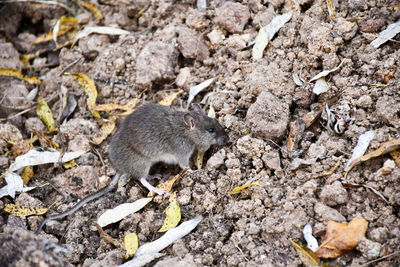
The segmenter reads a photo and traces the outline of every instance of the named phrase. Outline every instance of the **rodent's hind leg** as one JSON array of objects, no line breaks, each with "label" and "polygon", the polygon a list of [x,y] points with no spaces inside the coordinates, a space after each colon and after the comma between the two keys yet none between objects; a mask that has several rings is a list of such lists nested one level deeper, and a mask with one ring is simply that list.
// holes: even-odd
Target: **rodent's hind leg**
[{"label": "rodent's hind leg", "polygon": [[157,193],[158,195],[162,195],[166,193],[167,192],[163,189],[153,187],[147,180],[146,177],[142,177],[140,180],[141,184],[146,187],[149,191]]}]

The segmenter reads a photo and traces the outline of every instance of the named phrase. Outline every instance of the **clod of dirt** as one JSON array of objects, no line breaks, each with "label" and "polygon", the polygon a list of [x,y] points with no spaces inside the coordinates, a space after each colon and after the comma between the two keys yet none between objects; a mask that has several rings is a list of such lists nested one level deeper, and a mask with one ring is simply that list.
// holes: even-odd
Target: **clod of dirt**
[{"label": "clod of dirt", "polygon": [[160,41],[154,41],[148,43],[142,50],[138,56],[136,62],[136,82],[143,86],[147,86],[154,82],[158,82],[164,80],[172,80],[175,76],[174,69],[177,64],[178,52],[174,45],[169,43],[165,43]]},{"label": "clod of dirt", "polygon": [[363,256],[369,260],[372,260],[378,258],[380,254],[382,247],[382,245],[381,244],[370,240],[364,237],[359,243],[356,248],[363,254]]},{"label": "clod of dirt", "polygon": [[63,190],[66,195],[70,195],[72,193],[77,197],[82,198],[96,191],[97,191],[96,184],[98,184],[98,177],[100,177],[100,171],[98,167],[88,166],[78,166],[78,167],[68,170],[58,175],[52,179],[55,187]]},{"label": "clod of dirt", "polygon": [[358,21],[358,25],[359,25],[361,31],[364,32],[371,33],[375,33],[379,31],[385,24],[385,19],[383,18],[368,18],[366,19],[365,19]]},{"label": "clod of dirt", "polygon": [[23,138],[21,133],[17,127],[16,128],[13,124],[6,122],[8,123],[1,123],[0,126],[0,137],[1,135],[0,142],[0,151],[5,151],[9,145],[8,145],[7,141],[11,141],[12,143],[16,143],[21,142]]},{"label": "clod of dirt", "polygon": [[346,222],[346,218],[335,209],[329,207],[319,202],[318,201],[315,205],[314,209],[316,217],[321,221],[324,222],[332,221],[341,222]]},{"label": "clod of dirt", "polygon": [[280,100],[275,96],[269,92],[263,91],[257,98],[256,102],[252,104],[248,110],[246,117],[246,123],[248,127],[252,129],[253,133],[259,136],[267,139],[280,140],[284,138],[289,121],[289,106]]},{"label": "clod of dirt", "polygon": [[19,54],[12,44],[10,43],[0,43],[0,53],[1,57],[0,64],[0,68],[9,68],[19,70],[21,70],[22,66],[20,61],[19,58]]},{"label": "clod of dirt", "polygon": [[10,227],[6,227],[2,235],[0,235],[0,249],[2,253],[0,253],[0,265],[3,266],[65,266],[66,264],[62,256],[67,250],[49,240],[44,240],[30,231],[19,228],[15,229],[11,229]]},{"label": "clod of dirt", "polygon": [[394,126],[394,127],[399,128],[400,126],[400,118],[398,114],[400,114],[400,100],[398,97],[394,97],[386,95],[384,95],[377,100],[376,105],[376,111],[379,116],[386,121]]},{"label": "clod of dirt", "polygon": [[335,33],[339,35],[342,39],[347,41],[352,39],[355,35],[358,29],[358,28],[357,24],[343,19],[340,19],[335,25],[333,31],[334,29]]},{"label": "clod of dirt", "polygon": [[226,155],[226,151],[223,149],[222,149],[209,158],[208,162],[207,160],[206,168],[211,170],[214,169],[218,169],[224,162]]},{"label": "clod of dirt", "polygon": [[205,42],[203,37],[190,29],[186,27],[181,27],[178,31],[179,35],[178,39],[179,49],[183,56],[186,58],[197,59],[195,60],[203,61],[209,57],[210,53],[208,47]]},{"label": "clod of dirt", "polygon": [[348,195],[346,190],[343,186],[341,182],[337,181],[329,185],[326,185],[323,187],[319,197],[325,205],[333,206],[347,203],[348,199]]},{"label": "clod of dirt", "polygon": [[220,7],[215,9],[216,16],[214,19],[215,22],[228,31],[232,33],[238,33],[242,32],[250,17],[250,12],[248,7],[237,2],[226,2]]}]

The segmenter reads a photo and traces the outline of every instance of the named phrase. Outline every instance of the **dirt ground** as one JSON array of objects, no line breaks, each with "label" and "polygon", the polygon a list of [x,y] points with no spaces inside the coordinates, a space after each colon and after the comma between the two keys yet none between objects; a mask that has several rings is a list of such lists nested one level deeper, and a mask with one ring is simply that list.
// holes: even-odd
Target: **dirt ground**
[{"label": "dirt ground", "polygon": [[[66,152],[82,150],[90,151],[76,160],[77,167],[66,169],[59,164],[36,166],[28,186],[38,186],[48,181],[52,185],[0,199],[0,207],[12,202],[25,206],[48,207],[57,200],[47,214],[63,212],[74,205],[77,200],[95,191],[115,173],[107,154],[110,137],[97,146],[90,141],[99,133],[103,120],[94,118],[88,108],[84,91],[69,73],[83,73],[95,81],[98,92],[97,104],[125,104],[130,100],[140,97],[140,103],[160,100],[182,88],[182,92],[173,103],[174,107],[186,106],[189,88],[213,77],[215,82],[192,101],[198,104],[210,91],[209,103],[214,109],[218,120],[225,125],[231,140],[226,147],[214,147],[206,153],[203,168],[185,176],[174,186],[184,221],[200,216],[202,220],[194,231],[162,251],[165,255],[147,266],[302,266],[302,262],[289,239],[305,245],[303,227],[310,224],[320,245],[328,221],[348,222],[359,216],[369,222],[366,235],[354,250],[338,258],[322,260],[332,266],[356,266],[398,251],[400,246],[400,170],[390,155],[386,154],[358,165],[344,179],[344,170],[360,135],[370,130],[376,133],[368,148],[367,153],[400,134],[400,35],[376,49],[370,45],[380,31],[400,19],[399,1],[368,0],[333,1],[336,7],[335,19],[330,17],[324,0],[246,0],[238,3],[224,0],[207,1],[206,11],[196,8],[196,1],[92,0],[104,17],[99,23],[89,11],[80,7],[74,1],[66,1],[70,11],[59,5],[20,3],[0,3],[0,67],[21,70],[26,76],[37,76],[42,80],[36,96],[27,108],[24,99],[35,86],[14,78],[0,77],[1,116],[0,169],[4,173],[13,161],[12,144],[30,138],[32,132],[48,132],[46,127],[36,114],[36,102],[41,96],[46,99],[56,118],[60,118],[60,91],[64,86],[77,99],[77,108],[55,134],[46,136]],[[124,251],[101,238],[98,232],[90,229],[90,224],[105,210],[146,196],[147,190],[133,181],[88,204],[74,214],[46,226],[37,237],[33,233],[44,216],[19,217],[0,211],[0,266],[115,266],[124,262]],[[140,245],[161,237],[157,231],[163,223],[169,195],[158,196],[141,211],[105,228],[105,232],[115,239],[121,239],[128,233],[137,233]],[[40,35],[50,31],[61,16],[74,16],[89,26],[112,26],[127,30],[130,34],[117,36],[94,34],[81,38],[75,45],[56,49],[53,41],[36,45],[32,42]],[[352,119],[343,126],[341,133],[330,132],[323,117],[304,130],[292,152],[288,153],[286,146],[290,124],[327,101],[338,118],[348,116]],[[247,45],[257,36],[260,25],[267,25],[275,16],[292,11],[292,18],[277,33],[265,50],[261,60],[252,60],[252,48]],[[307,82],[321,71],[336,68],[346,58],[341,68],[325,77],[330,89],[321,95],[312,94],[315,82]],[[160,165],[153,170],[162,174],[164,181],[179,172],[179,168]],[[398,254],[373,263],[369,266],[400,266],[400,258]],[[235,195],[228,194],[232,188],[258,180],[260,184]],[[36,52],[40,49],[46,49],[30,61],[30,66],[22,66],[20,55]],[[346,182],[367,185],[383,195],[386,200],[364,187],[346,187]],[[49,144],[39,138],[32,147],[49,150]],[[306,81],[301,86],[294,83],[293,74],[297,74]],[[316,177],[323,172],[330,170],[339,160],[339,164],[332,174]],[[59,74],[76,59],[82,59],[68,69],[66,75]],[[107,119],[109,114],[101,111],[102,118]]]}]

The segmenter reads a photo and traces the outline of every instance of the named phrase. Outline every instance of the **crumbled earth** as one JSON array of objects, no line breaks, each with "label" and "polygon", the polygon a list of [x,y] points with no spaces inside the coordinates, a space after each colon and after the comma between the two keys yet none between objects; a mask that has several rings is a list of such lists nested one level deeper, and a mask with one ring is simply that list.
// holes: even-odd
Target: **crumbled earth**
[{"label": "crumbled earth", "polygon": [[[31,3],[0,3],[0,68],[12,68],[42,80],[35,98],[27,102],[26,97],[36,87],[16,78],[0,77],[0,169],[3,174],[17,156],[31,147],[49,151],[49,143],[41,138],[31,144],[21,143],[38,133],[57,143],[63,151],[89,150],[76,161],[77,167],[66,169],[60,164],[50,164],[33,167],[34,175],[26,186],[38,186],[48,182],[52,184],[17,195],[15,199],[7,196],[0,199],[0,206],[11,203],[28,206],[48,207],[56,201],[47,214],[63,212],[72,207],[79,199],[99,189],[115,173],[107,154],[110,137],[97,146],[90,141],[99,133],[103,121],[93,117],[87,106],[85,92],[69,73],[81,72],[94,80],[98,91],[97,104],[124,104],[133,99],[139,99],[139,103],[159,101],[172,93],[184,90],[171,104],[175,107],[186,106],[189,88],[213,77],[216,81],[197,95],[193,102],[200,103],[207,94],[207,107],[212,106],[219,121],[225,125],[232,141],[225,147],[214,147],[205,154],[203,169],[185,175],[174,186],[184,221],[200,216],[203,220],[191,233],[162,251],[167,255],[148,264],[161,266],[302,266],[302,262],[289,239],[305,245],[302,229],[309,223],[320,245],[328,221],[349,222],[356,217],[362,217],[369,222],[366,236],[354,250],[339,258],[322,260],[332,266],[357,266],[398,251],[400,247],[400,166],[387,154],[357,165],[344,180],[344,168],[360,135],[374,129],[376,134],[367,151],[374,151],[384,142],[400,136],[400,34],[376,49],[369,45],[379,32],[400,19],[400,9],[396,0],[348,1],[333,1],[336,6],[335,16],[331,18],[325,0],[305,1],[277,0],[273,1],[247,0],[240,2],[217,0],[207,1],[206,11],[197,10],[195,0],[173,1],[118,1],[100,0],[94,2],[105,18],[98,23],[88,10],[76,7],[76,1],[67,1],[70,11],[59,5],[38,5]],[[107,209],[145,197],[148,192],[136,182],[130,182],[103,197],[87,204],[73,215],[48,224],[37,237],[33,233],[44,216],[17,217],[2,210],[0,214],[0,266],[115,266],[124,262],[124,249],[114,247],[89,226]],[[168,200],[168,195],[158,196],[142,210],[104,229],[113,239],[122,239],[128,233],[137,233],[140,245],[160,237],[158,230],[163,223]],[[56,48],[53,41],[37,45],[32,42],[40,35],[50,31],[61,16],[72,16],[71,10],[78,19],[91,26],[112,26],[127,30],[130,34],[117,36],[94,34],[81,38],[75,45]],[[334,113],[353,118],[341,135],[328,131],[321,118],[305,130],[291,154],[285,150],[290,124],[312,110],[316,104],[327,102]],[[247,45],[257,37],[260,24],[267,25],[275,16],[292,11],[292,19],[280,29],[264,51],[263,58],[256,61],[251,58],[252,48]],[[41,97],[45,98],[57,121],[58,133],[49,134],[45,125],[36,115],[36,102]],[[318,96],[312,93],[314,82],[306,82],[322,71],[335,68],[346,58],[343,65],[325,78],[330,90]],[[77,108],[67,121],[62,124],[60,92],[65,89],[77,99]],[[158,164],[152,172],[162,174],[164,181],[179,172],[178,168]],[[399,254],[372,263],[376,266],[400,266],[400,258]],[[24,67],[20,60],[21,55],[35,52],[45,48]],[[228,194],[233,188],[256,181],[260,183],[234,195]],[[364,187],[348,187],[346,183],[361,184],[373,188],[376,193]],[[293,73],[305,81],[301,87],[294,82]],[[339,160],[338,167],[331,174],[318,176],[334,167]],[[109,119],[109,114],[101,111],[102,118]]]}]

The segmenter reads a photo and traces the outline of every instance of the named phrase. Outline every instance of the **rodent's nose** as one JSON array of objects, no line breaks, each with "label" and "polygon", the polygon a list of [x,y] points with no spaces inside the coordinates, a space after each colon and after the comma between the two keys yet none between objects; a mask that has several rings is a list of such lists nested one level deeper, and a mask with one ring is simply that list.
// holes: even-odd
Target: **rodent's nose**
[{"label": "rodent's nose", "polygon": [[229,141],[229,137],[226,133],[218,138],[217,139],[217,143],[220,145],[224,145]]}]

